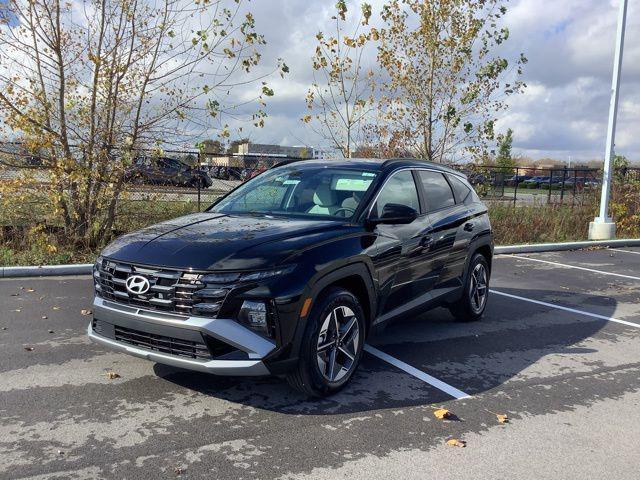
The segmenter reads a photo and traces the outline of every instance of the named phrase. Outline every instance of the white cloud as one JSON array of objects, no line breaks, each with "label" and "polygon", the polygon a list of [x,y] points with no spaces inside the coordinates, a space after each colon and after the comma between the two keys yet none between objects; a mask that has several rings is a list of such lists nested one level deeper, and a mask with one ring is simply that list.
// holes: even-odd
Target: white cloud
[{"label": "white cloud", "polygon": [[[592,159],[603,156],[606,130],[618,8],[619,0],[511,0],[506,18],[511,34],[504,51],[511,59],[523,51],[529,60],[523,78],[528,86],[525,93],[509,100],[510,109],[501,114],[497,127],[501,132],[512,127],[515,133],[514,147],[518,152],[536,157],[549,156]],[[306,125],[298,119],[307,112],[304,97],[312,79],[311,57],[316,43],[314,36],[320,30],[330,29],[335,0],[255,0],[248,5],[255,15],[257,30],[265,35],[268,44],[264,50],[261,65],[253,74],[266,73],[275,66],[277,58],[282,57],[290,68],[290,74],[283,80],[276,75],[266,79],[277,94],[268,100],[266,109],[269,116],[264,129],[255,129],[246,124],[234,123],[255,141],[323,146],[323,141]],[[623,68],[617,142],[618,152],[640,161],[640,64],[640,4],[630,1]],[[254,98],[260,87],[253,84],[233,92],[240,99]],[[373,2],[375,18],[383,0]]]}]

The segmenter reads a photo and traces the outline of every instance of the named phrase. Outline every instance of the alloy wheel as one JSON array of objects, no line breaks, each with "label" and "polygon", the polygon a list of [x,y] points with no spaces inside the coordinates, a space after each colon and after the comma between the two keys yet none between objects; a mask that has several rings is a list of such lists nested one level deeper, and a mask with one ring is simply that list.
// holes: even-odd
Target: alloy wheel
[{"label": "alloy wheel", "polygon": [[335,382],[341,380],[354,368],[359,351],[360,345],[359,321],[353,310],[345,306],[337,306],[324,319],[318,336],[317,347],[317,361],[320,372],[324,378],[331,382]]},{"label": "alloy wheel", "polygon": [[473,270],[471,275],[470,292],[470,296],[471,306],[475,314],[482,311],[486,303],[488,292],[488,280],[487,271],[485,267],[482,263],[478,263]]}]

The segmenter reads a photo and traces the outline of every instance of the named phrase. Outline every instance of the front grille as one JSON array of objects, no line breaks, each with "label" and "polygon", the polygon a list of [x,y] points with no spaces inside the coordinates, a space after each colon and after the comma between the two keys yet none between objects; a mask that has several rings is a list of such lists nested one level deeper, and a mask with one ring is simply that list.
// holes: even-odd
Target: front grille
[{"label": "front grille", "polygon": [[144,332],[115,325],[115,340],[120,342],[125,343],[142,348],[172,355],[197,359],[210,360],[212,357],[206,344],[202,342],[198,342]]},{"label": "front grille", "polygon": [[[222,302],[229,290],[222,288],[211,289],[201,282],[202,274],[173,270],[148,268],[104,259],[99,265],[95,274],[97,292],[103,298],[114,302],[147,309],[189,315],[197,315],[216,316]],[[148,279],[151,286],[148,292],[144,294],[134,294],[129,292],[126,287],[126,279],[133,274],[141,275]],[[202,308],[198,308],[198,303],[203,303]]]}]

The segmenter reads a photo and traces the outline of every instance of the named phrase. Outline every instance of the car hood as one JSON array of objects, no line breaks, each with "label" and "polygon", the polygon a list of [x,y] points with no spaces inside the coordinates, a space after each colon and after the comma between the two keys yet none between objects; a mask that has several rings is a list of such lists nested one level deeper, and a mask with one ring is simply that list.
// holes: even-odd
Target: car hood
[{"label": "car hood", "polygon": [[263,269],[276,266],[305,247],[353,232],[354,226],[344,222],[325,220],[287,218],[259,215],[231,215],[209,212],[205,212],[177,218],[120,237],[105,248],[102,255],[115,260],[137,264],[183,269],[208,270],[230,270]]}]

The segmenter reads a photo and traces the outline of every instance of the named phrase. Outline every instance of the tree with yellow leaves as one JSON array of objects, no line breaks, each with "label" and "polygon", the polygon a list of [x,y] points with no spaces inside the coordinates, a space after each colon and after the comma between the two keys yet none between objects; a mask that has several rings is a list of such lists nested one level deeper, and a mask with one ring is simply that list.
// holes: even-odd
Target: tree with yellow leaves
[{"label": "tree with yellow leaves", "polygon": [[317,45],[313,59],[314,81],[306,96],[306,101],[309,113],[302,118],[303,122],[311,124],[316,132],[326,139],[347,158],[351,157],[362,133],[361,126],[374,107],[374,74],[371,68],[367,69],[364,62],[366,58],[365,53],[378,38],[379,32],[373,27],[369,27],[369,21],[372,12],[370,4],[362,3],[360,7],[360,18],[350,33],[345,33],[348,11],[345,0],[341,0],[336,3],[336,15],[330,17],[336,26],[333,35],[328,36],[321,32],[316,35]]},{"label": "tree with yellow leaves", "polygon": [[391,132],[401,132],[416,155],[430,161],[440,162],[455,159],[466,151],[478,158],[485,152],[489,141],[494,139],[494,124],[497,112],[505,108],[505,98],[523,89],[524,85],[520,79],[525,58],[522,54],[512,63],[500,55],[500,47],[509,37],[509,30],[500,23],[506,11],[502,0],[389,0],[382,8],[383,27],[380,31],[380,43],[378,61],[386,74],[380,104],[384,120]]},{"label": "tree with yellow leaves", "polygon": [[[49,217],[62,224],[66,237],[78,245],[93,247],[103,244],[111,236],[118,203],[125,185],[125,172],[141,148],[157,148],[189,138],[189,132],[217,129],[221,137],[228,136],[227,115],[239,115],[231,93],[236,85],[256,83],[255,107],[246,119],[261,127],[266,115],[262,108],[265,99],[275,94],[260,75],[250,74],[260,63],[264,37],[256,31],[254,18],[246,6],[247,1],[226,2],[218,0],[89,0],[82,2],[68,2],[61,0],[7,0],[0,5],[0,125],[5,135],[18,139],[45,161],[50,180]],[[12,201],[6,184],[0,194],[2,201]],[[282,75],[289,69],[281,61],[270,73],[278,69]],[[19,182],[12,182],[12,188],[20,189]]]}]

